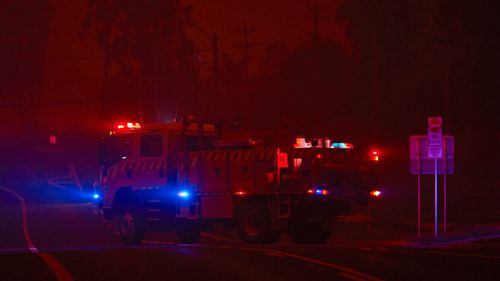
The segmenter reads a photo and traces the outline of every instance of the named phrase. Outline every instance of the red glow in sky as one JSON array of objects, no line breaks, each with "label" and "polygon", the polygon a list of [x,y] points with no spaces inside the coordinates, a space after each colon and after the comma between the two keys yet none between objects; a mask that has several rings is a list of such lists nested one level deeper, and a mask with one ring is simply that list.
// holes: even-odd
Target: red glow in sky
[{"label": "red glow in sky", "polygon": [[[249,42],[254,45],[250,51],[250,57],[255,59],[271,42],[282,42],[292,47],[304,41],[309,40],[312,29],[312,19],[308,18],[312,15],[311,7],[318,1],[304,0],[289,1],[285,0],[277,0],[271,1],[263,0],[245,1],[223,0],[210,1],[198,0],[184,0],[185,5],[193,5],[193,12],[192,16],[208,34],[219,33],[220,49],[225,53],[233,57],[242,56],[243,35],[235,30],[242,28],[245,24],[256,31],[249,35]],[[319,32],[322,37],[331,39],[340,43],[347,49],[351,46],[345,32],[345,28],[335,21],[335,9],[342,0],[335,0],[321,5],[321,18],[319,28]],[[200,32],[192,31],[191,35],[203,49],[210,50],[210,42]],[[209,52],[201,58],[206,60],[210,59],[211,54]]]}]

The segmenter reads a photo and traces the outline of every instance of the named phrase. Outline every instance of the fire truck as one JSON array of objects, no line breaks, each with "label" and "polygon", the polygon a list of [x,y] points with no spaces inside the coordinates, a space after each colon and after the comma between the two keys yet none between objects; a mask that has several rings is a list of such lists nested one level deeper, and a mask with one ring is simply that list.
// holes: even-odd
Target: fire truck
[{"label": "fire truck", "polygon": [[100,175],[95,194],[103,218],[115,221],[122,241],[127,244],[140,244],[146,232],[175,231],[180,243],[195,243],[199,238],[202,226],[217,223],[236,228],[241,239],[250,243],[275,243],[282,233],[288,233],[292,240],[298,243],[315,244],[325,243],[332,235],[332,226],[338,216],[350,214],[352,204],[367,204],[371,194],[378,195],[376,173],[378,157],[377,151],[370,155],[357,152],[351,144],[334,142],[327,138],[296,138],[291,142],[253,139],[224,139],[213,124],[194,122],[142,125],[138,123],[119,123],[101,142],[99,148]]}]

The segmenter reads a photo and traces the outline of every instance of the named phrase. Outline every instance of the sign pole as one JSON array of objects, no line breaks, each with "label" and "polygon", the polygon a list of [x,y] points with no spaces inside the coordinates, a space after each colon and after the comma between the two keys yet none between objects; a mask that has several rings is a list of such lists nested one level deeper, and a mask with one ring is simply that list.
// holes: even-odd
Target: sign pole
[{"label": "sign pole", "polygon": [[280,150],[279,147],[276,151],[276,169],[277,169],[276,171],[277,179],[276,181],[277,183],[278,188],[280,184],[280,164],[279,162],[280,158],[279,160],[280,154]]},{"label": "sign pole", "polygon": [[438,160],[439,159],[435,158],[435,188],[434,192],[435,198],[435,212],[434,231],[434,236],[437,237],[438,235]]},{"label": "sign pole", "polygon": [[442,138],[442,117],[438,116],[428,117],[428,158],[434,158],[435,167],[435,195],[435,205],[434,234],[436,238],[438,234],[438,158],[442,158],[443,151]]},{"label": "sign pole", "polygon": [[418,237],[422,236],[421,235],[421,177],[420,170],[421,166],[420,161],[421,139],[422,138],[418,137],[418,154],[417,163],[418,191],[418,208],[417,206],[418,213],[417,217],[418,216],[417,220],[418,220],[417,224],[418,232]]},{"label": "sign pole", "polygon": [[444,234],[446,234],[447,226],[447,180],[446,182],[447,176],[447,141],[445,137],[444,139],[443,147],[444,151],[444,187],[443,192],[444,202],[443,206],[444,210],[443,221],[443,230]]}]

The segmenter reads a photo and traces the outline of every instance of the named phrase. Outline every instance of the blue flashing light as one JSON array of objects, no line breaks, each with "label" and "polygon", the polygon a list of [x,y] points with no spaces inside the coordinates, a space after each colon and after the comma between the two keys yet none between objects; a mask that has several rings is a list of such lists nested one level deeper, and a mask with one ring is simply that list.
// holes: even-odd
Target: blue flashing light
[{"label": "blue flashing light", "polygon": [[190,193],[187,191],[181,191],[177,193],[178,196],[182,198],[186,198],[190,196]]},{"label": "blue flashing light", "polygon": [[331,148],[342,149],[353,149],[353,145],[350,143],[341,142],[331,143]]},{"label": "blue flashing light", "polygon": [[96,193],[94,193],[92,197],[95,199],[99,199],[100,197],[100,195]]}]

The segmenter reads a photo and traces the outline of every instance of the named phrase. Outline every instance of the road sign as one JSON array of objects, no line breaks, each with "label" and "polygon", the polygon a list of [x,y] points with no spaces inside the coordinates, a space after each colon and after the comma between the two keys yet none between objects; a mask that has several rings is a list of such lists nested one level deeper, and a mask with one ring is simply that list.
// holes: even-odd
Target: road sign
[{"label": "road sign", "polygon": [[[454,170],[454,136],[437,136],[432,135],[441,132],[441,120],[433,121],[429,118],[428,135],[416,135],[410,136],[410,173],[418,175],[418,183],[418,211],[417,222],[418,234],[419,238],[421,234],[421,175],[426,174],[434,174],[434,204],[434,236],[437,237],[438,233],[438,174],[443,174],[444,186],[443,190],[444,204],[444,231],[446,234],[446,223],[447,219],[446,204],[446,191],[447,187],[446,178],[446,174],[453,174]],[[436,156],[441,153],[440,157]]]},{"label": "road sign", "polygon": [[428,157],[433,158],[443,158],[442,133],[442,117],[435,116],[428,118]]},{"label": "road sign", "polygon": [[[430,147],[427,135],[412,135],[410,138],[410,174],[434,174],[435,168],[434,157],[429,157],[429,153],[428,151]],[[446,135],[442,137],[443,139],[443,150],[445,150],[446,157],[439,158],[438,161],[438,174],[444,174],[446,169],[446,174],[454,174],[454,137],[452,136]],[[444,164],[446,158],[446,165]]]}]

